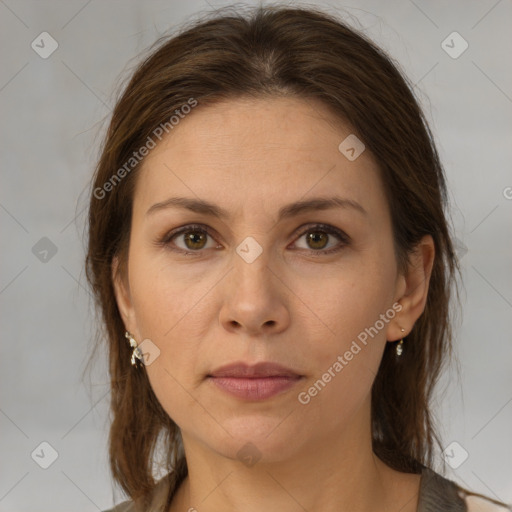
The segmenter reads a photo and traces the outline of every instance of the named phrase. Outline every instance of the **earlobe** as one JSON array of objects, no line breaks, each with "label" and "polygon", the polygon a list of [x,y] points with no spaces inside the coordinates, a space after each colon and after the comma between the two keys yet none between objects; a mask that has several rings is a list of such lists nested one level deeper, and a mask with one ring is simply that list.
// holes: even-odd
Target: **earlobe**
[{"label": "earlobe", "polygon": [[389,334],[390,341],[395,341],[406,335],[400,331],[400,328],[405,328],[405,333],[409,333],[412,329],[414,324],[424,311],[428,296],[429,284],[433,266],[435,254],[435,245],[431,235],[425,235],[409,256],[409,263],[406,275],[400,276],[402,283],[405,283],[403,294],[397,299],[401,306],[400,312],[396,317],[396,326]]}]

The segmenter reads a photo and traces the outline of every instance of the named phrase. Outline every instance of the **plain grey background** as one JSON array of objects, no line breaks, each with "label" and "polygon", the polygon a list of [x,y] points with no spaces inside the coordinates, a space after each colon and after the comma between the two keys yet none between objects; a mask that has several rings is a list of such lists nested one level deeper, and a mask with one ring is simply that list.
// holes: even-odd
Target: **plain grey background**
[{"label": "plain grey background", "polygon": [[[1,440],[0,511],[95,511],[110,507],[114,500],[107,462],[108,408],[109,389],[102,356],[93,376],[91,394],[81,378],[95,326],[83,269],[87,190],[118,82],[128,74],[141,52],[163,34],[202,13],[228,2],[187,1],[28,1],[0,0],[0,33],[3,61],[0,73],[2,184],[0,195],[0,218],[2,233],[2,261],[0,277],[0,308],[2,319],[0,422]],[[456,328],[461,380],[453,370],[442,377],[447,390],[436,398],[443,442],[449,477],[477,491],[512,502],[512,321],[512,252],[511,235],[512,185],[511,160],[512,69],[510,65],[512,5],[509,0],[434,2],[355,0],[349,6],[335,1],[310,3],[338,14],[388,51],[411,79],[434,132],[449,181],[453,220],[464,274],[463,311]],[[53,43],[58,48],[49,56]]]}]

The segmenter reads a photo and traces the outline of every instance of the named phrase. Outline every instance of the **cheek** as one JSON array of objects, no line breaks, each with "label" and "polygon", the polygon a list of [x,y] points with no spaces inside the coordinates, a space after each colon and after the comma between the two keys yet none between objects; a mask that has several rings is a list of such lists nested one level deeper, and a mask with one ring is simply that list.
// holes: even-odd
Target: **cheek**
[{"label": "cheek", "polygon": [[130,282],[132,293],[132,298],[138,325],[143,335],[147,337],[151,334],[155,339],[164,342],[168,339],[176,337],[176,332],[191,326],[197,316],[202,304],[207,298],[208,290],[214,285],[216,276],[209,274],[199,275],[192,270],[193,264],[170,264],[168,255],[163,251],[156,255],[140,250],[140,254],[133,254]]},{"label": "cheek", "polygon": [[302,389],[311,399],[311,404],[348,408],[357,406],[369,392],[378,369],[386,342],[386,334],[388,323],[395,317],[395,311],[391,309],[393,269],[376,260],[368,260],[360,264],[351,266],[343,271],[338,271],[327,278],[318,273],[314,282],[312,279],[308,288],[303,280],[297,293],[308,298],[308,303],[312,305],[306,321],[308,326],[307,332],[314,334],[313,323],[317,326],[317,336],[304,342],[310,360],[314,364],[315,372]]},{"label": "cheek", "polygon": [[[165,355],[146,368],[151,387],[160,405],[170,418],[177,424],[179,428],[184,429],[188,432],[194,432],[201,437],[201,431],[207,423],[211,435],[224,436],[225,432],[219,425],[217,421],[211,421],[215,410],[209,411],[211,404],[202,405],[202,401],[194,396],[194,390],[190,389],[190,385],[186,380],[186,371],[184,367],[178,364],[182,371],[177,371],[177,368],[170,364]],[[213,432],[218,428],[220,432]]]},{"label": "cheek", "polygon": [[376,325],[384,311],[384,294],[378,298],[373,295],[349,295],[340,296],[334,303],[326,303],[323,310],[318,310],[319,315],[328,320],[330,329],[335,332],[313,344],[308,342],[307,352],[314,369],[311,376],[300,390],[297,399],[307,416],[320,418],[326,429],[336,429],[355,413],[368,397],[379,367],[386,341],[386,323]]},{"label": "cheek", "polygon": [[295,312],[302,311],[306,317],[302,319],[312,330],[315,324],[318,335],[327,341],[321,346],[339,350],[348,345],[362,332],[371,327],[390,307],[393,294],[393,269],[376,261],[352,258],[336,268],[320,268],[310,276],[305,272],[292,279],[294,283],[293,289],[297,298]]},{"label": "cheek", "polygon": [[131,277],[133,284],[133,298],[137,324],[143,337],[151,339],[159,349],[159,356],[149,365],[145,367],[151,386],[158,400],[171,419],[180,426],[186,425],[188,417],[199,417],[205,412],[192,397],[198,376],[198,370],[201,366],[202,351],[200,345],[203,338],[202,322],[206,321],[201,308],[205,300],[205,295],[208,289],[208,283],[203,280],[192,281],[167,265],[157,265],[154,261],[145,263],[139,259],[139,269],[144,268],[144,272],[133,273]]}]

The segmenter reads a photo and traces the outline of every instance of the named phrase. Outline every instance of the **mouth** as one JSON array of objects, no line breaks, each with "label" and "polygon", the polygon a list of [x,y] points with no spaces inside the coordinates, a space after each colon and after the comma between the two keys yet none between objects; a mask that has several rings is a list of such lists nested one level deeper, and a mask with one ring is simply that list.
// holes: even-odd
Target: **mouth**
[{"label": "mouth", "polygon": [[216,387],[229,394],[245,400],[263,400],[285,392],[295,386],[304,376],[293,370],[274,363],[261,363],[251,366],[244,363],[237,363],[219,368],[206,376]]}]

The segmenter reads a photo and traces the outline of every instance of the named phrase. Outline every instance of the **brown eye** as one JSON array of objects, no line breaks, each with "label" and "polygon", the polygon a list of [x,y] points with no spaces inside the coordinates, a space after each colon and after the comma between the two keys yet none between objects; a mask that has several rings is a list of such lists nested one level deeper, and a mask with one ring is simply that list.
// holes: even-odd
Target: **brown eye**
[{"label": "brown eye", "polygon": [[[204,249],[212,248],[216,246],[213,239],[209,232],[200,226],[193,225],[189,225],[183,227],[164,236],[158,243],[173,250],[184,252],[189,254],[194,253],[202,253]],[[212,239],[209,247],[208,245],[208,238]]]},{"label": "brown eye", "polygon": [[[184,253],[190,255],[200,255],[204,249],[219,248],[221,247],[215,244],[215,240],[208,230],[199,225],[188,225],[171,232],[155,242],[159,245],[167,247],[171,250]],[[300,249],[307,250],[315,255],[328,254],[338,252],[350,244],[351,240],[349,236],[339,229],[329,225],[322,224],[311,226],[299,236],[299,240],[305,237],[305,241],[306,246],[296,246]],[[211,238],[211,245],[208,247],[208,238]],[[335,242],[336,238],[338,241],[337,245]],[[331,247],[328,246],[331,241]]]},{"label": "brown eye", "polygon": [[183,235],[183,239],[187,248],[192,250],[196,250],[204,248],[208,236],[209,236],[206,232],[192,231],[188,231]]},{"label": "brown eye", "polygon": [[324,249],[328,242],[329,236],[327,233],[318,231],[308,233],[306,238],[307,242],[311,248],[316,249]]},{"label": "brown eye", "polygon": [[[332,226],[323,224],[312,226],[301,234],[299,240],[304,237],[305,241],[306,247],[298,247],[301,249],[305,249],[318,254],[327,254],[339,251],[350,244],[350,237],[340,230]],[[338,239],[339,243],[335,243],[326,249],[329,241],[333,239]]]}]

